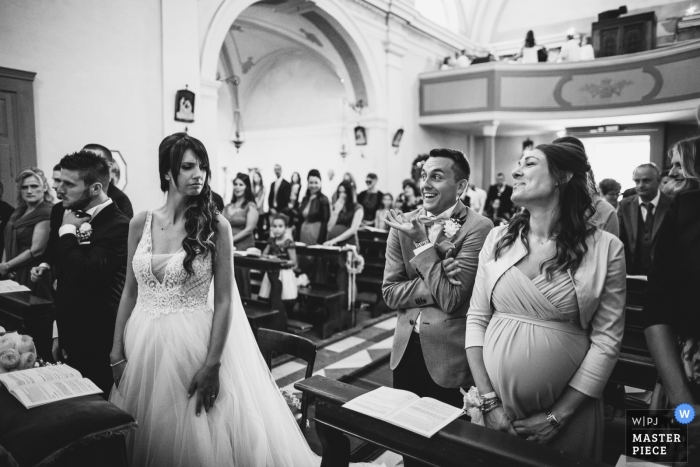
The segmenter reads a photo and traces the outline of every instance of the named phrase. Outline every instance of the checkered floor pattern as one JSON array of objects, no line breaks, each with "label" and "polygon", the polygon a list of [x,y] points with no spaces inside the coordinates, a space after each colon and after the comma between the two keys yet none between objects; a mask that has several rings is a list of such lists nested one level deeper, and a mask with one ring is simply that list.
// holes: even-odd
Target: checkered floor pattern
[{"label": "checkered floor pattern", "polygon": [[[397,320],[396,316],[392,317],[366,328],[356,334],[327,346],[318,351],[314,367],[314,375],[320,375],[337,380],[362,368],[390,354]],[[279,387],[289,390],[295,393],[300,393],[294,387],[295,383],[304,379],[306,365],[304,361],[297,359],[282,364],[272,369],[272,375]]]}]

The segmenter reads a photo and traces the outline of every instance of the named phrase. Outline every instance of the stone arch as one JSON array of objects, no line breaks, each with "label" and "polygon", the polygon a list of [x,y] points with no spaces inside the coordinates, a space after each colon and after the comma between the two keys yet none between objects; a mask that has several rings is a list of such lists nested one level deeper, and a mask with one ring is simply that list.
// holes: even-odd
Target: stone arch
[{"label": "stone arch", "polygon": [[[315,7],[314,13],[318,14],[333,27],[353,54],[361,75],[366,93],[369,106],[368,111],[372,114],[381,114],[386,107],[384,93],[376,92],[379,88],[380,74],[368,45],[359,29],[347,12],[342,9],[337,0],[314,0]],[[200,53],[201,60],[200,71],[202,82],[215,82],[220,51],[227,33],[234,21],[249,7],[260,0],[224,0],[215,13],[205,36]]]}]

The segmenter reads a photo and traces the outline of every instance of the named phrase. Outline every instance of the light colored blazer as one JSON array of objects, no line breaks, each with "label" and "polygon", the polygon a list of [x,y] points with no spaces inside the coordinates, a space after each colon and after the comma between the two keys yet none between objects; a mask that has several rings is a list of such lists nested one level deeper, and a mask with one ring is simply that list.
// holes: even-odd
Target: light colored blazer
[{"label": "light colored blazer", "polygon": [[[479,252],[489,231],[494,227],[491,221],[458,202],[451,217],[467,216],[459,231],[449,240],[442,230],[436,239],[435,246],[414,256],[414,243],[405,235],[391,228],[387,243],[385,272],[382,290],[385,301],[390,308],[398,310],[398,317],[391,357],[391,370],[395,369],[403,356],[417,318],[421,312],[420,334],[423,353],[427,368],[433,380],[441,386],[450,388],[463,387],[473,382],[464,350],[464,338],[466,326],[466,315],[477,269]],[[458,278],[462,285],[457,286],[450,284],[442,267],[441,262],[449,245],[453,245],[453,253],[460,264]],[[426,212],[421,208],[405,216],[410,219]]]},{"label": "light colored blazer", "polygon": [[[598,230],[587,239],[588,250],[575,274],[568,273],[573,279],[580,315],[580,325],[590,333],[591,346],[580,367],[569,382],[569,386],[591,397],[599,398],[617,361],[624,331],[624,319],[626,295],[626,271],[623,243],[609,232]],[[480,256],[477,275],[467,317],[466,336],[466,347],[483,347],[486,327],[492,316],[491,298],[494,287],[503,274],[527,255],[527,250],[520,240],[515,241],[496,261],[494,257],[496,243],[506,233],[507,225],[493,229],[487,238]]]}]

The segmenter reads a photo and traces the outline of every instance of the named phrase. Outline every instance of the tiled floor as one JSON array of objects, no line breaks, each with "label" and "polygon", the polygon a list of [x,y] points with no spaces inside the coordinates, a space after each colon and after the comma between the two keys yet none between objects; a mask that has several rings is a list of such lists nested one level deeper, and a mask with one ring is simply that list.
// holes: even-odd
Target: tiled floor
[{"label": "tiled floor", "polygon": [[[317,354],[314,370],[314,374],[319,374],[334,379],[339,379],[352,373],[390,354],[396,322],[396,318],[392,317],[366,328],[353,335],[320,349]],[[278,385],[293,392],[297,392],[293,385],[304,378],[306,364],[301,360],[292,360],[272,369],[272,373]]]}]

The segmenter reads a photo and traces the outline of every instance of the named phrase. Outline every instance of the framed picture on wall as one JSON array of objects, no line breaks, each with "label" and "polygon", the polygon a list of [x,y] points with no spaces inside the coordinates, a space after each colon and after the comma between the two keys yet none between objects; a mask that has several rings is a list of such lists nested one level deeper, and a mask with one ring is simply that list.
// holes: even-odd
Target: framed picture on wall
[{"label": "framed picture on wall", "polygon": [[392,141],[392,147],[398,148],[400,145],[402,137],[403,137],[404,131],[403,129],[399,129],[395,134]]},{"label": "framed picture on wall", "polygon": [[357,126],[354,130],[355,140],[357,146],[362,146],[367,145],[367,137],[366,130],[365,128],[361,126]]},{"label": "framed picture on wall", "polygon": [[186,122],[190,123],[194,122],[195,98],[195,94],[186,89],[177,91],[175,102],[175,121]]},{"label": "framed picture on wall", "polygon": [[123,191],[126,187],[128,182],[127,175],[127,165],[122,155],[119,150],[112,149],[111,151],[114,161],[110,170],[111,174],[112,183],[118,188]]}]

